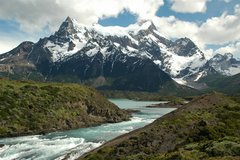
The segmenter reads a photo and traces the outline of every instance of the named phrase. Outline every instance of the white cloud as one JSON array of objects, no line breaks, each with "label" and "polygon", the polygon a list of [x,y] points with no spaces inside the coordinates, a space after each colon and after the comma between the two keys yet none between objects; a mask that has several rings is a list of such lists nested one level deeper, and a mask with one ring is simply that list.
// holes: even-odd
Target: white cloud
[{"label": "white cloud", "polygon": [[13,20],[20,24],[20,29],[27,34],[19,36],[18,33],[6,33],[2,34],[0,29],[1,38],[0,36],[0,53],[5,52],[17,46],[21,42],[25,40],[31,40],[36,41],[36,37],[42,32],[44,27],[49,27],[52,32],[56,31],[56,30],[67,16],[77,19],[81,23],[86,24],[90,24],[97,23],[99,19],[104,18],[111,17],[115,17],[119,14],[126,10],[136,15],[140,19],[151,19],[155,14],[160,6],[164,4],[163,0],[2,0],[0,3],[0,19],[5,20]]},{"label": "white cloud", "polygon": [[180,20],[173,16],[169,16],[171,17],[155,17],[153,20],[154,23],[157,27],[161,34],[163,34],[166,38],[170,39],[174,39],[183,37],[187,37],[191,39],[201,50],[205,50],[205,42],[203,41],[197,36],[199,31],[199,27],[197,23],[185,21]]},{"label": "white cloud", "polygon": [[36,42],[44,35],[49,35],[49,33],[41,32],[42,33],[30,34],[26,34],[28,33],[21,32],[18,30],[12,30],[9,32],[4,32],[0,30],[0,54],[5,53],[11,50],[16,47],[21,43],[24,41],[29,41]]},{"label": "white cloud", "polygon": [[14,40],[10,38],[5,38],[1,37],[0,42],[0,54],[5,53],[13,49],[13,47],[15,47],[19,45],[22,41],[20,40]]},{"label": "white cloud", "polygon": [[240,5],[237,4],[234,9],[234,14],[230,14],[224,13],[219,17],[213,17],[209,19],[206,20],[199,28],[199,30],[196,36],[198,37],[198,39],[206,44],[223,45],[231,43],[233,43],[240,40],[240,30]]},{"label": "white cloud", "polygon": [[166,38],[170,39],[174,39],[183,37],[187,37],[191,39],[200,49],[201,50],[205,53],[205,57],[208,59],[212,57],[214,52],[213,51],[212,49],[208,49],[207,50],[205,41],[201,39],[198,35],[200,28],[200,27],[197,23],[184,21],[180,20],[173,16],[169,16],[171,17],[155,17],[154,20],[153,20],[158,29]]},{"label": "white cloud", "polygon": [[236,8],[235,10],[235,15],[228,15],[225,13],[223,14],[219,17],[214,17],[207,20],[206,22],[202,24],[198,33],[198,37],[208,44],[225,44],[229,42],[233,42],[240,39],[240,34],[238,34],[240,31],[240,13]]},{"label": "white cloud", "polygon": [[206,5],[209,0],[170,0],[170,1],[172,4],[171,9],[174,11],[184,13],[191,13],[202,12],[206,12],[207,8],[207,6]]},{"label": "white cloud", "polygon": [[8,19],[17,21],[20,25],[21,29],[26,32],[38,32],[48,25],[54,31],[66,17],[69,16],[76,19],[80,22],[84,24],[90,24],[97,23],[100,18],[112,17],[116,17],[120,13],[126,10],[137,15],[140,18],[149,18],[154,16],[159,7],[164,4],[163,0],[16,0],[8,0],[4,1],[0,1],[0,19]]},{"label": "white cloud", "polygon": [[163,0],[122,0],[123,4],[123,7],[130,11],[131,12],[139,16],[140,19],[150,19],[154,17],[156,13],[160,6],[163,6],[164,4]]},{"label": "white cloud", "polygon": [[213,49],[207,49],[203,50],[204,52],[205,58],[208,60],[212,58],[215,54]]},{"label": "white cloud", "polygon": [[16,46],[16,44],[12,42],[8,43],[10,42],[2,41],[0,39],[0,54],[4,53],[11,50],[13,46]]},{"label": "white cloud", "polygon": [[[235,14],[230,14],[224,13],[219,17],[213,17],[208,19],[204,22],[202,24],[198,24],[194,22],[191,22],[180,20],[173,16],[167,17],[155,17],[153,21],[157,26],[161,33],[168,38],[173,39],[183,37],[188,37],[193,40],[196,45],[206,54],[206,58],[212,56],[215,52],[211,49],[206,48],[207,45],[225,45],[235,43],[236,41],[240,41],[240,5],[235,5]],[[235,55],[240,55],[240,53],[234,50]],[[232,45],[228,47],[233,48]]]},{"label": "white cloud", "polygon": [[12,34],[6,35],[8,34],[2,33],[0,32],[1,35],[0,40],[0,54],[5,53],[11,50],[16,47],[21,43],[24,41],[29,41],[36,42],[38,41],[40,37],[36,35],[37,36],[30,36],[32,35],[21,33],[19,34],[15,33],[17,34]]},{"label": "white cloud", "polygon": [[[21,29],[27,32],[37,33],[41,32],[45,26],[49,26],[53,32],[58,28],[61,22],[68,16],[77,19],[80,23],[89,24],[97,23],[100,18],[114,17],[126,10],[136,15],[140,19],[152,19],[159,30],[166,38],[174,39],[184,37],[188,37],[194,41],[200,49],[204,51],[207,57],[212,56],[215,52],[211,49],[206,48],[207,45],[222,45],[226,46],[221,48],[217,52],[233,51],[236,55],[240,55],[239,51],[239,43],[235,43],[240,41],[240,5],[236,5],[234,14],[223,13],[221,16],[209,18],[201,24],[180,20],[173,16],[165,17],[157,17],[156,14],[158,8],[164,4],[163,0],[85,0],[27,0],[8,0],[4,1],[0,1],[0,19],[16,20],[20,25]],[[206,5],[209,0],[171,0],[172,4],[172,9],[179,12],[186,12],[190,13],[201,12],[206,12]],[[20,37],[16,39],[13,34],[9,36],[0,37],[0,54],[3,50],[5,51],[10,49],[17,45],[22,40],[27,40],[26,38]],[[27,38],[31,40],[35,38]]]},{"label": "white cloud", "polygon": [[234,8],[236,14],[239,15],[240,15],[240,4],[237,4]]},{"label": "white cloud", "polygon": [[216,50],[215,53],[225,54],[226,53],[231,53],[237,57],[240,57],[240,41],[237,41],[237,42],[227,45]]}]

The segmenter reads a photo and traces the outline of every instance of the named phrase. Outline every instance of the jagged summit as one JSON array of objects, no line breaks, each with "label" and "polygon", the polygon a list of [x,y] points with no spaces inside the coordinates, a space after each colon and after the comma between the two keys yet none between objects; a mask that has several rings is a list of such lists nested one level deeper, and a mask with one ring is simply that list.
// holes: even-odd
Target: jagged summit
[{"label": "jagged summit", "polygon": [[[204,54],[190,38],[182,38],[172,41],[165,38],[159,31],[152,21],[146,20],[132,24],[126,27],[112,26],[105,27],[98,24],[90,25],[79,24],[75,19],[67,17],[60,27],[59,30],[52,35],[39,40],[37,43],[33,44],[31,50],[27,50],[24,57],[28,63],[36,67],[36,70],[48,78],[65,77],[62,75],[72,75],[74,79],[85,80],[93,79],[101,76],[101,84],[106,81],[105,77],[114,77],[115,83],[111,85],[116,89],[123,88],[129,85],[135,89],[153,91],[154,87],[159,88],[166,80],[170,81],[168,75],[176,81],[186,85],[190,81],[195,81],[208,74],[207,71],[210,68],[219,67],[213,62],[209,61],[205,58]],[[226,67],[233,67],[234,73],[240,72],[240,67],[236,67],[237,61],[228,54],[229,60],[223,65]],[[1,60],[0,63],[8,63],[14,60],[10,57],[13,53],[8,52]],[[227,70],[216,70],[224,75]],[[224,65],[229,62],[234,65]],[[218,60],[216,64],[223,63]],[[137,77],[142,79],[139,83]]]},{"label": "jagged summit", "polygon": [[190,43],[193,43],[191,39],[187,37],[185,37],[183,38],[177,39],[175,42],[175,43],[185,46]]},{"label": "jagged summit", "polygon": [[73,34],[77,32],[75,28],[74,27],[73,19],[72,19],[68,16],[66,19],[61,25],[59,29],[55,34],[61,37],[65,37],[71,34]]},{"label": "jagged summit", "polygon": [[224,56],[228,58],[226,59],[232,59],[233,58],[233,54],[231,53],[225,53]]},{"label": "jagged summit", "polygon": [[148,20],[142,20],[137,23],[137,24],[142,27],[149,30],[157,30],[157,28],[153,22],[154,21]]},{"label": "jagged summit", "polygon": [[[181,56],[192,56],[197,53],[196,52],[198,49],[199,51],[199,49],[195,43],[190,39],[186,37],[184,38],[177,39],[174,43],[174,47],[173,45],[174,51],[175,53]],[[205,55],[201,52],[199,53],[203,56]]]},{"label": "jagged summit", "polygon": [[71,20],[73,19],[68,16],[65,21],[66,22],[72,23],[73,21]]},{"label": "jagged summit", "polygon": [[106,35],[115,36],[113,35],[120,36],[127,36],[130,34],[136,35],[139,31],[152,31],[150,32],[156,31],[157,33],[157,29],[153,22],[150,20],[143,20],[134,24],[132,24],[126,27],[114,26],[102,26],[98,24],[89,25],[85,25],[80,23],[76,20],[69,17],[67,17],[60,27],[59,31],[57,32],[64,30],[74,30],[78,32],[94,32],[105,36]]},{"label": "jagged summit", "polygon": [[213,58],[209,60],[208,64],[218,72],[224,75],[230,76],[239,73],[240,63],[237,59],[233,58],[233,54],[229,53],[225,53],[224,55],[220,54],[216,54]]},{"label": "jagged summit", "polygon": [[214,62],[219,61],[217,62],[224,61],[228,61],[232,59],[233,59],[233,54],[230,53],[220,54],[219,53],[215,55],[212,59],[212,61],[216,61]]}]

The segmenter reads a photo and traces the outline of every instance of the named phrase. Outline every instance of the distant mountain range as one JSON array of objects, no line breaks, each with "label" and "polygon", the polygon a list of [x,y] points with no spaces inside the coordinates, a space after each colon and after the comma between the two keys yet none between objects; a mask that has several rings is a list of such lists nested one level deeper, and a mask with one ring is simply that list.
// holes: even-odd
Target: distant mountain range
[{"label": "distant mountain range", "polygon": [[175,86],[172,88],[182,88],[176,82],[196,88],[204,88],[203,84],[198,82],[204,77],[215,75],[231,76],[240,73],[240,62],[229,53],[222,55],[218,54],[209,60],[206,59],[203,52],[188,38],[182,38],[172,41],[165,38],[158,31],[157,27],[150,21],[143,21],[127,27],[105,27],[98,25],[88,26],[80,24],[75,20],[68,17],[62,24],[57,32],[50,36],[39,40],[37,43],[28,42],[24,42],[14,49],[9,52],[0,55],[0,72],[15,75],[23,75],[28,79],[37,79],[53,81],[60,81],[81,82],[102,89],[126,90],[145,91],[158,91],[167,86]]}]

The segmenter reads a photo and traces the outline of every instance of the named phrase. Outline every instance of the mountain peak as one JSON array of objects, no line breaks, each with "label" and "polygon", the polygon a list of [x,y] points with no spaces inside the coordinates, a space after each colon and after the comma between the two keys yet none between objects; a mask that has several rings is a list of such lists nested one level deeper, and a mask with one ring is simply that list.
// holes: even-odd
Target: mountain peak
[{"label": "mountain peak", "polygon": [[151,20],[140,20],[142,21],[138,22],[138,24],[141,28],[145,30],[149,30],[154,31],[152,30],[157,30],[156,26],[154,24]]},{"label": "mountain peak", "polygon": [[72,18],[71,18],[68,16],[65,21],[65,22],[72,23],[73,23]]},{"label": "mountain peak", "polygon": [[216,61],[220,61],[227,60],[227,61],[233,58],[233,54],[229,53],[227,53],[223,54],[223,55],[218,53],[218,54],[215,55],[212,59],[212,60]]},{"label": "mountain peak", "polygon": [[186,37],[178,39],[175,41],[176,44],[185,46],[189,44],[190,43],[192,44],[190,45],[195,45],[192,40]]},{"label": "mountain peak", "polygon": [[209,65],[213,68],[218,72],[223,75],[231,76],[236,74],[240,73],[240,69],[239,71],[240,65],[240,61],[239,61],[232,56],[234,55],[230,53],[220,54],[218,53],[212,58],[208,61]]},{"label": "mountain peak", "polygon": [[59,29],[56,33],[56,35],[60,36],[61,37],[65,37],[71,34],[76,33],[76,31],[74,27],[73,19],[68,16],[66,19],[61,25]]},{"label": "mountain peak", "polygon": [[[196,45],[192,40],[186,37],[178,39],[174,42],[174,52],[179,55],[182,56],[191,56],[199,52],[197,51],[199,50],[201,52]],[[204,57],[203,53],[199,53],[203,56]]]},{"label": "mountain peak", "polygon": [[224,57],[226,57],[226,59],[232,59],[233,58],[233,54],[231,53],[226,53],[225,52]]}]

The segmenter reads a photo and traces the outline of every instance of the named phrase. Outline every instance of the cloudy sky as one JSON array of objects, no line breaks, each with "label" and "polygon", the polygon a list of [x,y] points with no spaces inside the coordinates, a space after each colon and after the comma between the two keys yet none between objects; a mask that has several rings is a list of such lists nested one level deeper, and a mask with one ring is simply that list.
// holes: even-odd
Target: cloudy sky
[{"label": "cloudy sky", "polygon": [[236,57],[240,57],[240,0],[0,0],[0,54],[8,51],[23,41],[28,40],[35,42],[42,37],[48,36],[56,31],[61,23],[69,16],[76,19],[81,23],[90,25],[98,23],[104,26],[127,26],[138,21],[149,19],[152,20],[159,30],[165,37],[173,40],[182,37],[189,37],[205,52],[208,57],[214,54],[219,53],[223,54],[227,52],[233,53]]}]

